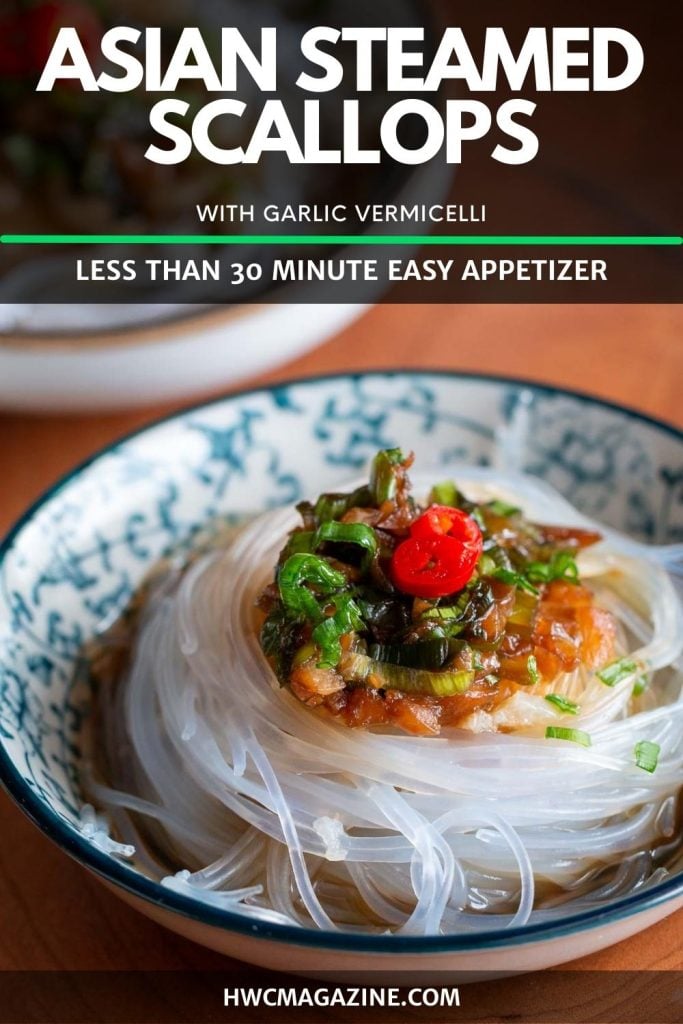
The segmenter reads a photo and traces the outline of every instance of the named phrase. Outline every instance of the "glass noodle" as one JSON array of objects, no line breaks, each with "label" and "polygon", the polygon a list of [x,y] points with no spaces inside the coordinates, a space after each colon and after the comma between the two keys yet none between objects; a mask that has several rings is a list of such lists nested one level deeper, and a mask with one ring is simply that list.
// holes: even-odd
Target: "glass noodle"
[{"label": "glass noodle", "polygon": [[[648,548],[614,534],[578,558],[582,577],[619,620],[618,653],[635,664],[613,687],[585,667],[553,681],[552,692],[580,705],[576,715],[538,696],[517,693],[504,707],[504,733],[446,728],[437,738],[353,729],[306,707],[277,682],[259,647],[254,605],[297,518],[293,509],[273,511],[250,522],[228,543],[197,555],[185,569],[158,573],[139,612],[127,670],[112,687],[100,687],[98,759],[88,785],[89,797],[106,811],[119,839],[135,847],[139,867],[175,890],[255,918],[312,927],[418,935],[462,932],[525,924],[612,899],[662,877],[674,853],[678,794],[683,776],[683,710],[680,660],[683,638],[681,603],[663,562],[677,552]],[[525,476],[464,467],[453,473],[464,493],[478,501],[498,497],[515,502],[533,520],[565,525],[591,525],[546,485]],[[637,766],[634,747],[645,739],[661,748],[655,772]],[[548,724],[590,733],[591,746],[545,736]],[[414,492],[426,494],[435,476],[418,475]],[[644,677],[647,684],[641,696],[632,695]]]}]

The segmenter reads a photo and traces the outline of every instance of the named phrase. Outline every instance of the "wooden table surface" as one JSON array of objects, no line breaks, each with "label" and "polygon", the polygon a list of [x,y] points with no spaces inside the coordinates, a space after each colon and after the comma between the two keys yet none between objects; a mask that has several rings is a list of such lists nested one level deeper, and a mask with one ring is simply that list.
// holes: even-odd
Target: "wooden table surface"
[{"label": "wooden table surface", "polygon": [[[681,307],[613,306],[537,306],[385,307],[374,309],[346,331],[312,353],[264,377],[264,381],[337,370],[398,366],[444,367],[495,372],[580,388],[627,404],[683,427],[683,312]],[[226,961],[165,931],[127,907],[43,837],[4,796],[0,799],[0,970],[220,969]],[[27,504],[64,472],[105,443],[169,410],[166,406],[101,416],[44,416],[0,415],[0,534],[6,530]],[[652,969],[683,970],[682,912],[651,928],[646,940],[635,938],[572,965],[583,969],[635,970]]]}]

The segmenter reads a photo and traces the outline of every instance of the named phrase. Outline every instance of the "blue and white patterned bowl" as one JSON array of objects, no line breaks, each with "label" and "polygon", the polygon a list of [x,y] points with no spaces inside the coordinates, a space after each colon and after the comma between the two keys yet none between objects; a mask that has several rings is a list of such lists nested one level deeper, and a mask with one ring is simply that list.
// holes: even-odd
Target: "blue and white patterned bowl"
[{"label": "blue and white patterned bowl", "polygon": [[462,937],[422,938],[337,934],[260,923],[192,900],[148,880],[134,865],[114,856],[79,816],[79,737],[88,708],[73,683],[75,661],[83,644],[122,609],[152,564],[169,548],[196,532],[209,517],[257,511],[312,495],[359,473],[378,448],[398,445],[414,450],[421,464],[492,463],[525,470],[546,479],[582,510],[640,539],[658,544],[683,540],[683,433],[663,424],[592,398],[526,383],[448,373],[380,372],[322,378],[238,394],[179,414],[114,445],[70,474],[25,515],[0,548],[0,775],[9,793],[45,833],[142,911],[198,942],[262,965],[301,972],[311,967],[311,946],[316,950],[314,969],[422,968],[469,971],[532,970],[578,957],[635,933],[683,904],[683,874],[600,909],[552,923]]}]

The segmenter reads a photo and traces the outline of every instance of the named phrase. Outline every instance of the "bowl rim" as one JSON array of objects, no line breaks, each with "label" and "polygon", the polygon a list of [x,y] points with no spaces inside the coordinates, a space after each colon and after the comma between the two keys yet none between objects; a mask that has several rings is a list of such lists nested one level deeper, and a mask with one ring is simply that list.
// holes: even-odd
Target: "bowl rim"
[{"label": "bowl rim", "polygon": [[[577,933],[603,927],[653,909],[683,896],[683,872],[648,889],[626,896],[605,907],[599,907],[555,921],[465,935],[409,936],[321,931],[313,928],[277,924],[255,920],[236,912],[214,907],[166,888],[93,846],[88,840],[52,810],[26,784],[0,738],[0,784],[25,815],[62,850],[105,881],[167,912],[177,913],[202,925],[265,940],[350,954],[357,953],[426,955],[468,953],[523,946],[568,937]],[[192,403],[157,418],[105,445],[59,478],[39,496],[17,520],[0,543],[0,570],[19,536],[41,509],[100,459],[126,443],[154,429],[198,411],[259,394],[269,394],[285,387],[307,386],[377,377],[409,377],[472,381],[533,390],[546,395],[563,396],[618,412],[660,431],[683,443],[683,429],[629,406],[590,393],[523,378],[447,368],[381,367],[356,371],[340,371],[301,377],[232,390],[209,400]]]}]

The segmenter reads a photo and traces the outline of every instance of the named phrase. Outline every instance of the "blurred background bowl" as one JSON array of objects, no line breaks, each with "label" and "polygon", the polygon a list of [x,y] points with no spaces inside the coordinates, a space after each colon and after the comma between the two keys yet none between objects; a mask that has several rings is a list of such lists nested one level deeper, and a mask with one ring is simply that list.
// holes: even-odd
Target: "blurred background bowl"
[{"label": "blurred background bowl", "polygon": [[[127,258],[137,255],[197,259],[224,254],[241,262],[257,260],[265,265],[264,283],[250,286],[249,301],[229,302],[230,283],[174,285],[107,285],[100,304],[86,304],[75,273],[75,259],[84,253],[61,245],[3,246],[0,282],[0,408],[33,411],[96,411],[128,407],[214,391],[295,358],[340,331],[383,295],[382,283],[361,283],[345,305],[327,303],[323,284],[269,284],[271,260],[278,256],[372,259],[388,249],[370,246],[260,247],[249,241],[230,247],[168,244],[154,247],[88,245],[88,258]],[[260,224],[258,215],[262,203],[282,207],[304,204],[415,204],[443,201],[453,181],[453,168],[441,162],[413,167],[385,161],[371,168],[292,166],[273,153],[257,167],[213,167],[202,161],[163,169],[143,159],[149,133],[147,99],[133,94],[122,108],[101,103],[93,109],[90,95],[53,92],[38,107],[23,78],[14,84],[21,99],[0,109],[0,124],[6,139],[0,143],[0,223],[4,232],[180,235],[198,231],[195,206],[254,205],[257,222],[206,225],[206,232],[334,231],[388,233],[387,226],[349,222],[345,225]],[[277,5],[231,0],[178,0],[178,10],[164,9],[172,29],[197,9],[206,25],[236,24],[250,38],[266,16],[280,26],[284,62],[297,60],[297,40],[313,6],[282,0]],[[425,7],[419,0],[379,0],[359,14],[354,5],[355,23],[425,25]],[[365,102],[361,131],[375,139],[390,94],[377,87]],[[347,0],[326,0],[314,10],[330,24],[348,23]],[[283,101],[292,95],[292,119],[300,116],[294,63],[278,94]],[[322,128],[338,137],[340,103],[323,101]],[[100,30],[112,14],[104,4]]]},{"label": "blurred background bowl", "polygon": [[263,371],[296,357],[345,327],[366,308],[364,304],[346,305],[265,304],[229,306],[207,310],[199,308],[170,321],[141,327],[61,337],[36,334],[0,335],[0,408],[29,411],[91,411],[127,407],[209,391]]}]

